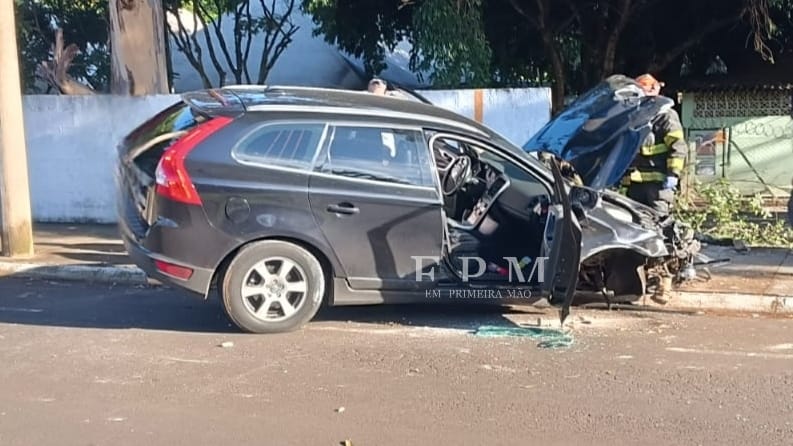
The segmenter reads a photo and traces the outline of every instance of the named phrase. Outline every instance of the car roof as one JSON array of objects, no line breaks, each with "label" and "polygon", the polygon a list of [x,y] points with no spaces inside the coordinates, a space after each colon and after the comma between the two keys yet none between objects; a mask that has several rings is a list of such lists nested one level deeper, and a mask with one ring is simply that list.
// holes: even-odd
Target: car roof
[{"label": "car roof", "polygon": [[491,129],[475,121],[454,112],[410,98],[376,95],[368,92],[315,87],[243,85],[232,85],[216,89],[208,89],[189,92],[182,95],[183,99],[194,107],[206,112],[243,112],[247,113],[264,112],[303,112],[317,114],[329,114],[344,117],[375,118],[389,118],[406,121],[424,121],[435,124],[444,129],[453,129],[476,133],[481,137],[496,140],[502,138]]},{"label": "car roof", "polygon": [[370,92],[329,88],[294,86],[230,85],[219,88],[194,91],[182,94],[182,98],[192,106],[209,113],[272,113],[281,115],[306,113],[314,116],[321,115],[330,119],[378,121],[384,119],[428,127],[444,132],[463,132],[470,136],[478,136],[495,144],[532,164],[539,165],[538,160],[489,127],[452,111],[422,102],[416,98],[375,95]]}]

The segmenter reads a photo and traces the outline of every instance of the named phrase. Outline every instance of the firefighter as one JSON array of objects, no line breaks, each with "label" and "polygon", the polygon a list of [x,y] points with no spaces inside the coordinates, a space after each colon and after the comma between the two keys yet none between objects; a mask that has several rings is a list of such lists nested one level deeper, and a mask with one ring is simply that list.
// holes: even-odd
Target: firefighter
[{"label": "firefighter", "polygon": [[[652,123],[652,132],[644,142],[631,167],[623,179],[622,185],[626,187],[628,197],[651,207],[665,215],[670,213],[678,186],[680,177],[684,169],[688,149],[679,115],[671,108],[656,115]],[[635,79],[648,96],[660,96],[660,89],[665,85],[649,74],[644,74]]]}]

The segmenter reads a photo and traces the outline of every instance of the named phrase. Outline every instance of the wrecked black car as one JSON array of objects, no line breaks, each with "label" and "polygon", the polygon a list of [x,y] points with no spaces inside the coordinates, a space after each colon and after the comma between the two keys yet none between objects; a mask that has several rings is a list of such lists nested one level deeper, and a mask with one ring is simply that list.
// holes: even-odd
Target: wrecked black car
[{"label": "wrecked black car", "polygon": [[191,92],[135,129],[119,144],[116,194],[122,239],[132,260],[152,277],[207,298],[215,288],[229,319],[246,332],[269,333],[294,330],[312,319],[321,306],[454,300],[518,300],[529,304],[544,297],[566,317],[577,290],[594,289],[606,297],[663,292],[665,282],[683,277],[695,250],[686,231],[632,201],[604,189],[622,170],[646,133],[654,109],[668,104],[642,97],[631,81],[612,79],[581,98],[528,142],[527,149],[556,154],[583,177],[583,187],[563,178],[558,160],[545,164],[485,126],[449,111],[415,100],[339,90],[288,86],[235,86]]},{"label": "wrecked black car", "polygon": [[582,233],[571,204],[571,192],[556,163],[549,168],[486,127],[446,110],[417,101],[350,91],[286,86],[234,86],[190,92],[129,134],[118,146],[117,194],[119,225],[129,257],[151,277],[207,298],[215,288],[229,319],[246,332],[271,333],[295,329],[312,319],[323,304],[335,306],[406,302],[508,300],[531,302],[544,298],[567,314],[578,277]]}]

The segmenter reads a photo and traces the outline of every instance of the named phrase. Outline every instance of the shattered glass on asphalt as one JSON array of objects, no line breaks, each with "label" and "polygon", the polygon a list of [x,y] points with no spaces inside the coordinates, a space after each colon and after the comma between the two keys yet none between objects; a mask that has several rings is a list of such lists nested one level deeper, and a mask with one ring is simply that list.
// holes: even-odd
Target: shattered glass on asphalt
[{"label": "shattered glass on asphalt", "polygon": [[539,340],[538,347],[550,349],[567,348],[573,346],[573,339],[570,334],[561,330],[557,329],[534,327],[516,327],[494,326],[480,326],[473,335],[483,337],[524,337]]}]

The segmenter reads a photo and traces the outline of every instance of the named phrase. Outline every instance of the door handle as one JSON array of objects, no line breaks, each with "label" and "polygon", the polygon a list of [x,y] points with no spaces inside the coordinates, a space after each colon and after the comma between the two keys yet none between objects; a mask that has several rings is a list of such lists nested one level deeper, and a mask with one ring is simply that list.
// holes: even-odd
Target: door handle
[{"label": "door handle", "polygon": [[352,215],[357,214],[361,211],[351,203],[343,202],[344,203],[334,204],[328,205],[327,211],[332,213],[341,214]]}]

